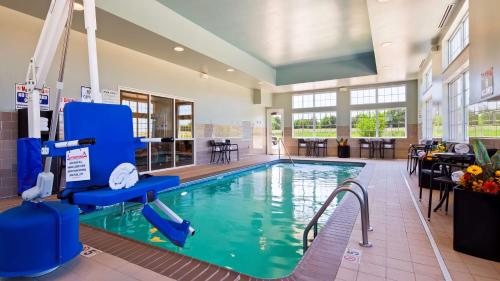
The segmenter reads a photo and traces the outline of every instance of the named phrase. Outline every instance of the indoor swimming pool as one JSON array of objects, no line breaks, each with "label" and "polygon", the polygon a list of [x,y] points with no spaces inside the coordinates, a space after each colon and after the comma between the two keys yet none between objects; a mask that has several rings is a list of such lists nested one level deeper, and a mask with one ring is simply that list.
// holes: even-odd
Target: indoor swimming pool
[{"label": "indoor swimming pool", "polygon": [[[332,191],[345,179],[357,176],[364,164],[354,163],[322,162],[318,164],[308,163],[279,163],[260,165],[253,168],[191,184],[184,184],[181,188],[160,194],[158,198],[183,218],[190,221],[196,230],[196,235],[188,239],[184,248],[179,248],[173,245],[145,220],[141,213],[141,205],[130,205],[122,216],[119,206],[81,216],[83,223],[136,240],[160,247],[258,278],[275,278],[287,276],[292,272],[303,255],[302,246],[302,237],[304,228]],[[320,221],[321,225],[325,223],[343,196],[339,196],[327,211]]]}]

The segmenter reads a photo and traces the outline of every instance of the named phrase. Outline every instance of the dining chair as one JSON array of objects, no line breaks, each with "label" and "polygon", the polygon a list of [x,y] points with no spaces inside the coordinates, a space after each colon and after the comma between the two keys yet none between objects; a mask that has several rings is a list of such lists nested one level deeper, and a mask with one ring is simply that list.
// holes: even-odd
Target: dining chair
[{"label": "dining chair", "polygon": [[362,150],[368,150],[369,156],[370,159],[372,157],[372,153],[371,146],[372,148],[370,141],[366,139],[359,139],[360,159],[362,156]]},{"label": "dining chair", "polygon": [[385,159],[385,150],[392,150],[392,157],[394,160],[395,156],[395,149],[396,139],[382,139],[382,144],[381,142],[380,151],[383,159],[384,157]]},{"label": "dining chair", "polygon": [[300,156],[300,150],[303,149],[306,151],[306,155],[307,153],[307,149],[308,147],[306,142],[305,139],[298,139],[298,156]]},{"label": "dining chair", "polygon": [[318,140],[316,144],[316,156],[319,156],[320,154],[320,150],[322,150],[322,155],[323,157],[327,157],[327,139],[320,139],[322,140]]}]

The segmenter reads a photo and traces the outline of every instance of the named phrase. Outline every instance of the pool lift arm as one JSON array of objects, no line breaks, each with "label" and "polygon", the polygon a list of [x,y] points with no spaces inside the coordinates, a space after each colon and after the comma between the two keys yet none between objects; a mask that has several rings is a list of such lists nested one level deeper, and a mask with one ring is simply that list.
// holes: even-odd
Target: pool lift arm
[{"label": "pool lift arm", "polygon": [[[33,56],[30,60],[26,78],[26,83],[28,95],[28,114],[29,138],[40,138],[40,92],[44,86],[57,49],[63,36],[63,46],[58,78],[56,85],[57,92],[55,106],[52,116],[49,141],[55,141],[58,120],[62,93],[64,72],[73,12],[74,0],[52,0]],[[87,41],[92,102],[101,103],[103,98],[100,93],[96,41],[96,15],[95,0],[83,0],[85,28],[87,33]],[[42,148],[42,154],[47,155],[43,171],[38,175],[36,185],[23,192],[22,197],[24,201],[42,201],[42,199],[51,195],[54,176],[50,170],[52,158],[46,148]],[[95,144],[95,139],[82,139],[56,143],[55,148],[68,148]],[[177,214],[157,199],[153,203],[174,222],[180,224],[184,222]],[[145,138],[140,142],[168,142],[173,140],[166,138]],[[189,234],[194,235],[194,229],[189,226]]]},{"label": "pool lift arm", "polygon": [[[30,60],[26,77],[26,83],[28,95],[28,130],[30,138],[40,138],[40,92],[44,86],[58,46],[64,33],[62,53],[56,89],[57,93],[55,110],[53,111],[49,136],[49,141],[54,141],[56,133],[59,113],[65,65],[72,19],[74,0],[52,0],[47,15],[44,25],[33,56]],[[101,102],[102,100],[99,88],[99,84],[95,33],[96,29],[95,0],[83,0],[85,26],[87,33],[91,90],[92,100],[95,102]],[[40,200],[51,195],[54,176],[50,170],[51,169],[52,157],[48,156],[45,161],[44,170],[37,176],[37,182],[35,186],[23,192],[22,197],[25,201],[36,200]],[[74,140],[66,143],[65,147],[70,147],[84,145],[80,140]],[[44,154],[49,154],[46,150]]]}]

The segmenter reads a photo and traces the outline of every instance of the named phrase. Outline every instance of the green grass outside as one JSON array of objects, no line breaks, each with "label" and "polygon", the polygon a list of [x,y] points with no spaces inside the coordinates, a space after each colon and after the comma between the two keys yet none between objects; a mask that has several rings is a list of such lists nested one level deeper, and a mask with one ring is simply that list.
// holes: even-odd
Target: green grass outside
[{"label": "green grass outside", "polygon": [[312,129],[298,129],[294,130],[294,138],[335,138],[337,137],[337,133],[336,129],[330,129],[326,130],[316,129],[316,132]]}]

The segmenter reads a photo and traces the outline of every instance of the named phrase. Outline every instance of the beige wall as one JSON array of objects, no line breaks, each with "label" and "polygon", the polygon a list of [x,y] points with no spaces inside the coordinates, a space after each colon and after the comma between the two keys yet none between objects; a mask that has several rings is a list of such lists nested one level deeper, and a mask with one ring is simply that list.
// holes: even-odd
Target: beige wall
[{"label": "beige wall", "polygon": [[[254,145],[253,132],[261,130],[265,127],[265,107],[271,105],[272,97],[270,93],[263,92],[261,105],[254,105],[252,89],[245,88],[229,82],[213,78],[202,79],[198,72],[99,39],[97,44],[101,89],[117,90],[122,87],[157,93],[160,96],[174,96],[195,101],[195,127],[216,126],[218,130],[201,134],[197,144],[200,149],[199,159],[205,159],[206,139],[215,137],[220,138],[230,138],[240,143],[246,152],[262,153],[266,150]],[[24,81],[29,60],[33,53],[43,24],[42,20],[0,6],[0,97],[0,112],[14,112],[14,83]],[[89,82],[86,35],[72,31],[71,35],[65,75],[63,97],[80,98],[80,86],[87,86]],[[51,103],[54,104],[55,86],[59,61],[57,54],[46,82],[53,92]],[[234,127],[239,127],[240,135],[229,134]],[[250,134],[242,132],[250,130]]]},{"label": "beige wall", "polygon": [[[297,139],[292,139],[292,112],[307,112],[336,111],[337,115],[337,133],[338,137],[350,138],[350,110],[378,108],[403,107],[407,107],[407,138],[403,139],[397,139],[397,146],[396,157],[401,158],[406,157],[408,145],[417,142],[417,119],[418,89],[416,80],[394,83],[360,86],[355,88],[381,87],[391,85],[399,85],[406,84],[407,101],[404,103],[395,103],[380,105],[350,105],[350,96],[349,94],[350,88],[331,89],[314,92],[331,91],[337,91],[337,106],[329,108],[321,108],[292,110],[292,95],[298,93],[277,93],[273,94],[273,107],[284,109],[285,143],[291,154],[297,154]],[[355,157],[359,157],[358,143],[357,139],[350,139],[351,149],[351,155]],[[328,155],[332,156],[337,155],[337,145],[335,139],[330,139],[329,145]]]}]

